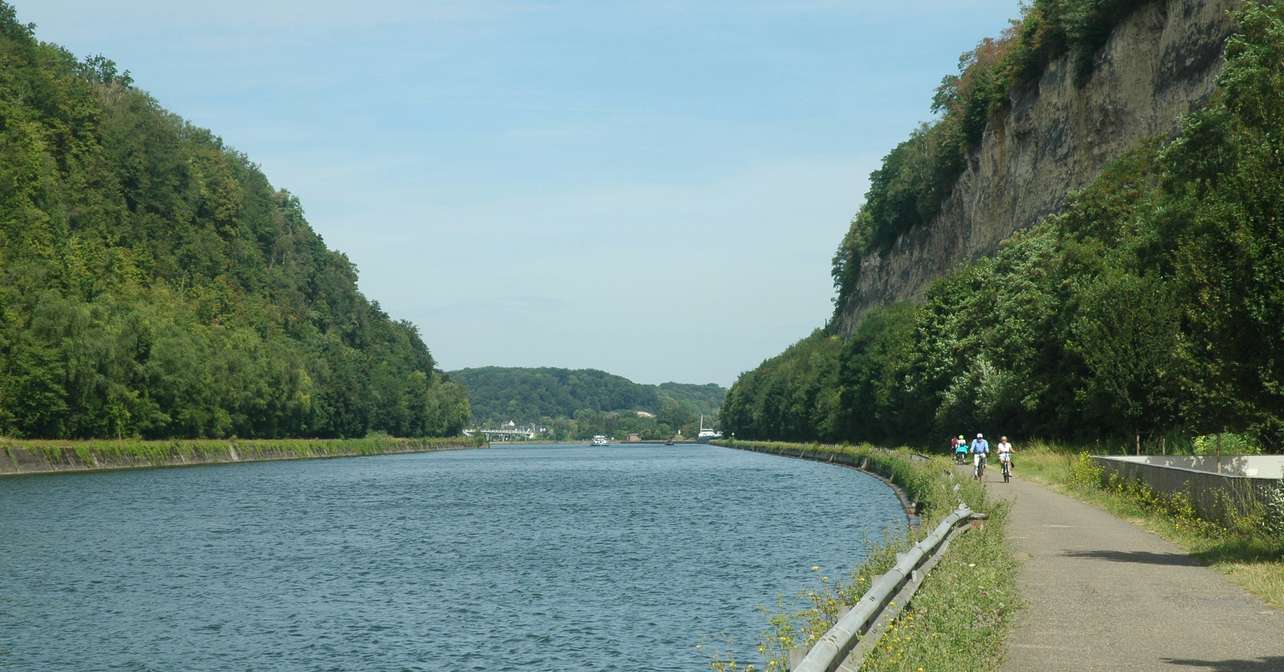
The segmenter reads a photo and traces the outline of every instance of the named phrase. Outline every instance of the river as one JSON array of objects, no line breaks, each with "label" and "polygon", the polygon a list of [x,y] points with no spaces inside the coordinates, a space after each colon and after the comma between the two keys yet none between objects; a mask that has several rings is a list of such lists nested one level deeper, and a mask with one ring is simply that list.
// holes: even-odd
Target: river
[{"label": "river", "polygon": [[876,479],[850,469],[710,446],[635,446],[521,446],[440,453],[25,477],[0,479],[0,670],[236,670],[523,670],[703,670],[719,651],[756,662],[755,645],[768,617],[755,607],[798,603],[797,593],[818,584],[813,565],[836,577],[860,562],[867,542],[906,528],[896,495]]}]

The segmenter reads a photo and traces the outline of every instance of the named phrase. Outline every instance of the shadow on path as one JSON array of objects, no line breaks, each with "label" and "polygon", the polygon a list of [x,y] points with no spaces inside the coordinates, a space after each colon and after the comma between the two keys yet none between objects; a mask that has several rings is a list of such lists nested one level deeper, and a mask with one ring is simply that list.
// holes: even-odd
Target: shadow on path
[{"label": "shadow on path", "polygon": [[[1204,555],[1189,552],[1101,509],[1020,479],[1008,486],[990,486],[989,493],[1015,502],[1008,517],[1009,541],[1014,551],[1026,555],[1018,571],[1017,584],[1029,606],[1018,614],[1006,647],[1002,672],[1076,672],[1083,670],[1154,672],[1161,670],[1200,672],[1284,672],[1284,622],[1281,615],[1213,569],[1203,566]],[[1128,582],[1130,590],[1119,590],[1119,582]]]},{"label": "shadow on path", "polygon": [[1163,660],[1170,664],[1204,669],[1216,672],[1278,672],[1284,669],[1284,657],[1272,656],[1258,659],[1232,660],[1222,660],[1218,661],[1208,660],[1180,659],[1167,658]]},{"label": "shadow on path", "polygon": [[1098,559],[1121,562],[1162,565],[1169,566],[1185,566],[1200,567],[1205,565],[1196,558],[1186,553],[1162,553],[1139,551],[1094,550],[1090,551],[1068,551],[1062,554],[1066,557],[1090,559]]}]

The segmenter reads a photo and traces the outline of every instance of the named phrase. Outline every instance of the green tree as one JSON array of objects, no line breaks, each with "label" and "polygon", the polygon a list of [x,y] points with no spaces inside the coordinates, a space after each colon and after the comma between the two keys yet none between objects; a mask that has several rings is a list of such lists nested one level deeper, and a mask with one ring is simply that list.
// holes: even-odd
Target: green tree
[{"label": "green tree", "polygon": [[297,198],[274,187],[248,157],[226,147],[220,139],[164,110],[109,59],[96,55],[81,61],[57,46],[36,41],[33,26],[20,24],[12,5],[0,2],[0,263],[0,433],[34,437],[355,436],[373,430],[401,433],[456,431],[468,406],[461,390],[436,372],[430,353],[411,324],[395,322],[357,291],[355,267],[342,254],[329,250],[307,224]]},{"label": "green tree", "polygon": [[1179,340],[1179,319],[1171,290],[1153,276],[1142,277],[1111,266],[1082,293],[1079,312],[1072,326],[1071,349],[1082,358],[1091,373],[1081,393],[1090,397],[1091,416],[1099,423],[1119,423],[1124,431],[1133,433],[1139,447],[1141,434],[1167,425],[1172,421],[1171,410],[1175,381],[1177,377],[1175,353]]}]

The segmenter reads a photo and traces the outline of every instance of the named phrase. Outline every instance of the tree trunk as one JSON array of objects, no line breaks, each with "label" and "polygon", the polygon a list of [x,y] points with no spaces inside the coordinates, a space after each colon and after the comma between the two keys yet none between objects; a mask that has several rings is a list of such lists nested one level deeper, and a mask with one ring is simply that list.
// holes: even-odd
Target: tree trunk
[{"label": "tree trunk", "polygon": [[1140,431],[1136,429],[1135,433],[1135,437],[1136,455],[1141,455],[1140,435]]}]

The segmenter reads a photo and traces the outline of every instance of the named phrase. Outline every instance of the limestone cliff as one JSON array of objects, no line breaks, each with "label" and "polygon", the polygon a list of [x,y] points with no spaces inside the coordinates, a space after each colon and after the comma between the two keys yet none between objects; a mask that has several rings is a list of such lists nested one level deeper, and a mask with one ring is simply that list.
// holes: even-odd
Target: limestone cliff
[{"label": "limestone cliff", "polygon": [[1175,132],[1183,115],[1201,105],[1212,92],[1223,62],[1223,46],[1235,26],[1229,14],[1240,0],[1160,0],[1139,9],[1117,27],[1098,55],[1091,78],[1076,85],[1072,59],[1068,54],[1050,63],[1035,86],[1011,92],[1008,113],[991,121],[979,146],[972,151],[966,168],[933,221],[902,236],[886,254],[870,254],[861,261],[858,289],[836,312],[833,327],[849,335],[866,311],[875,306],[915,297],[946,271],[958,269],[958,263],[992,253],[1005,238],[1063,207],[1069,193],[1087,184],[1112,160],[1142,140]]}]

